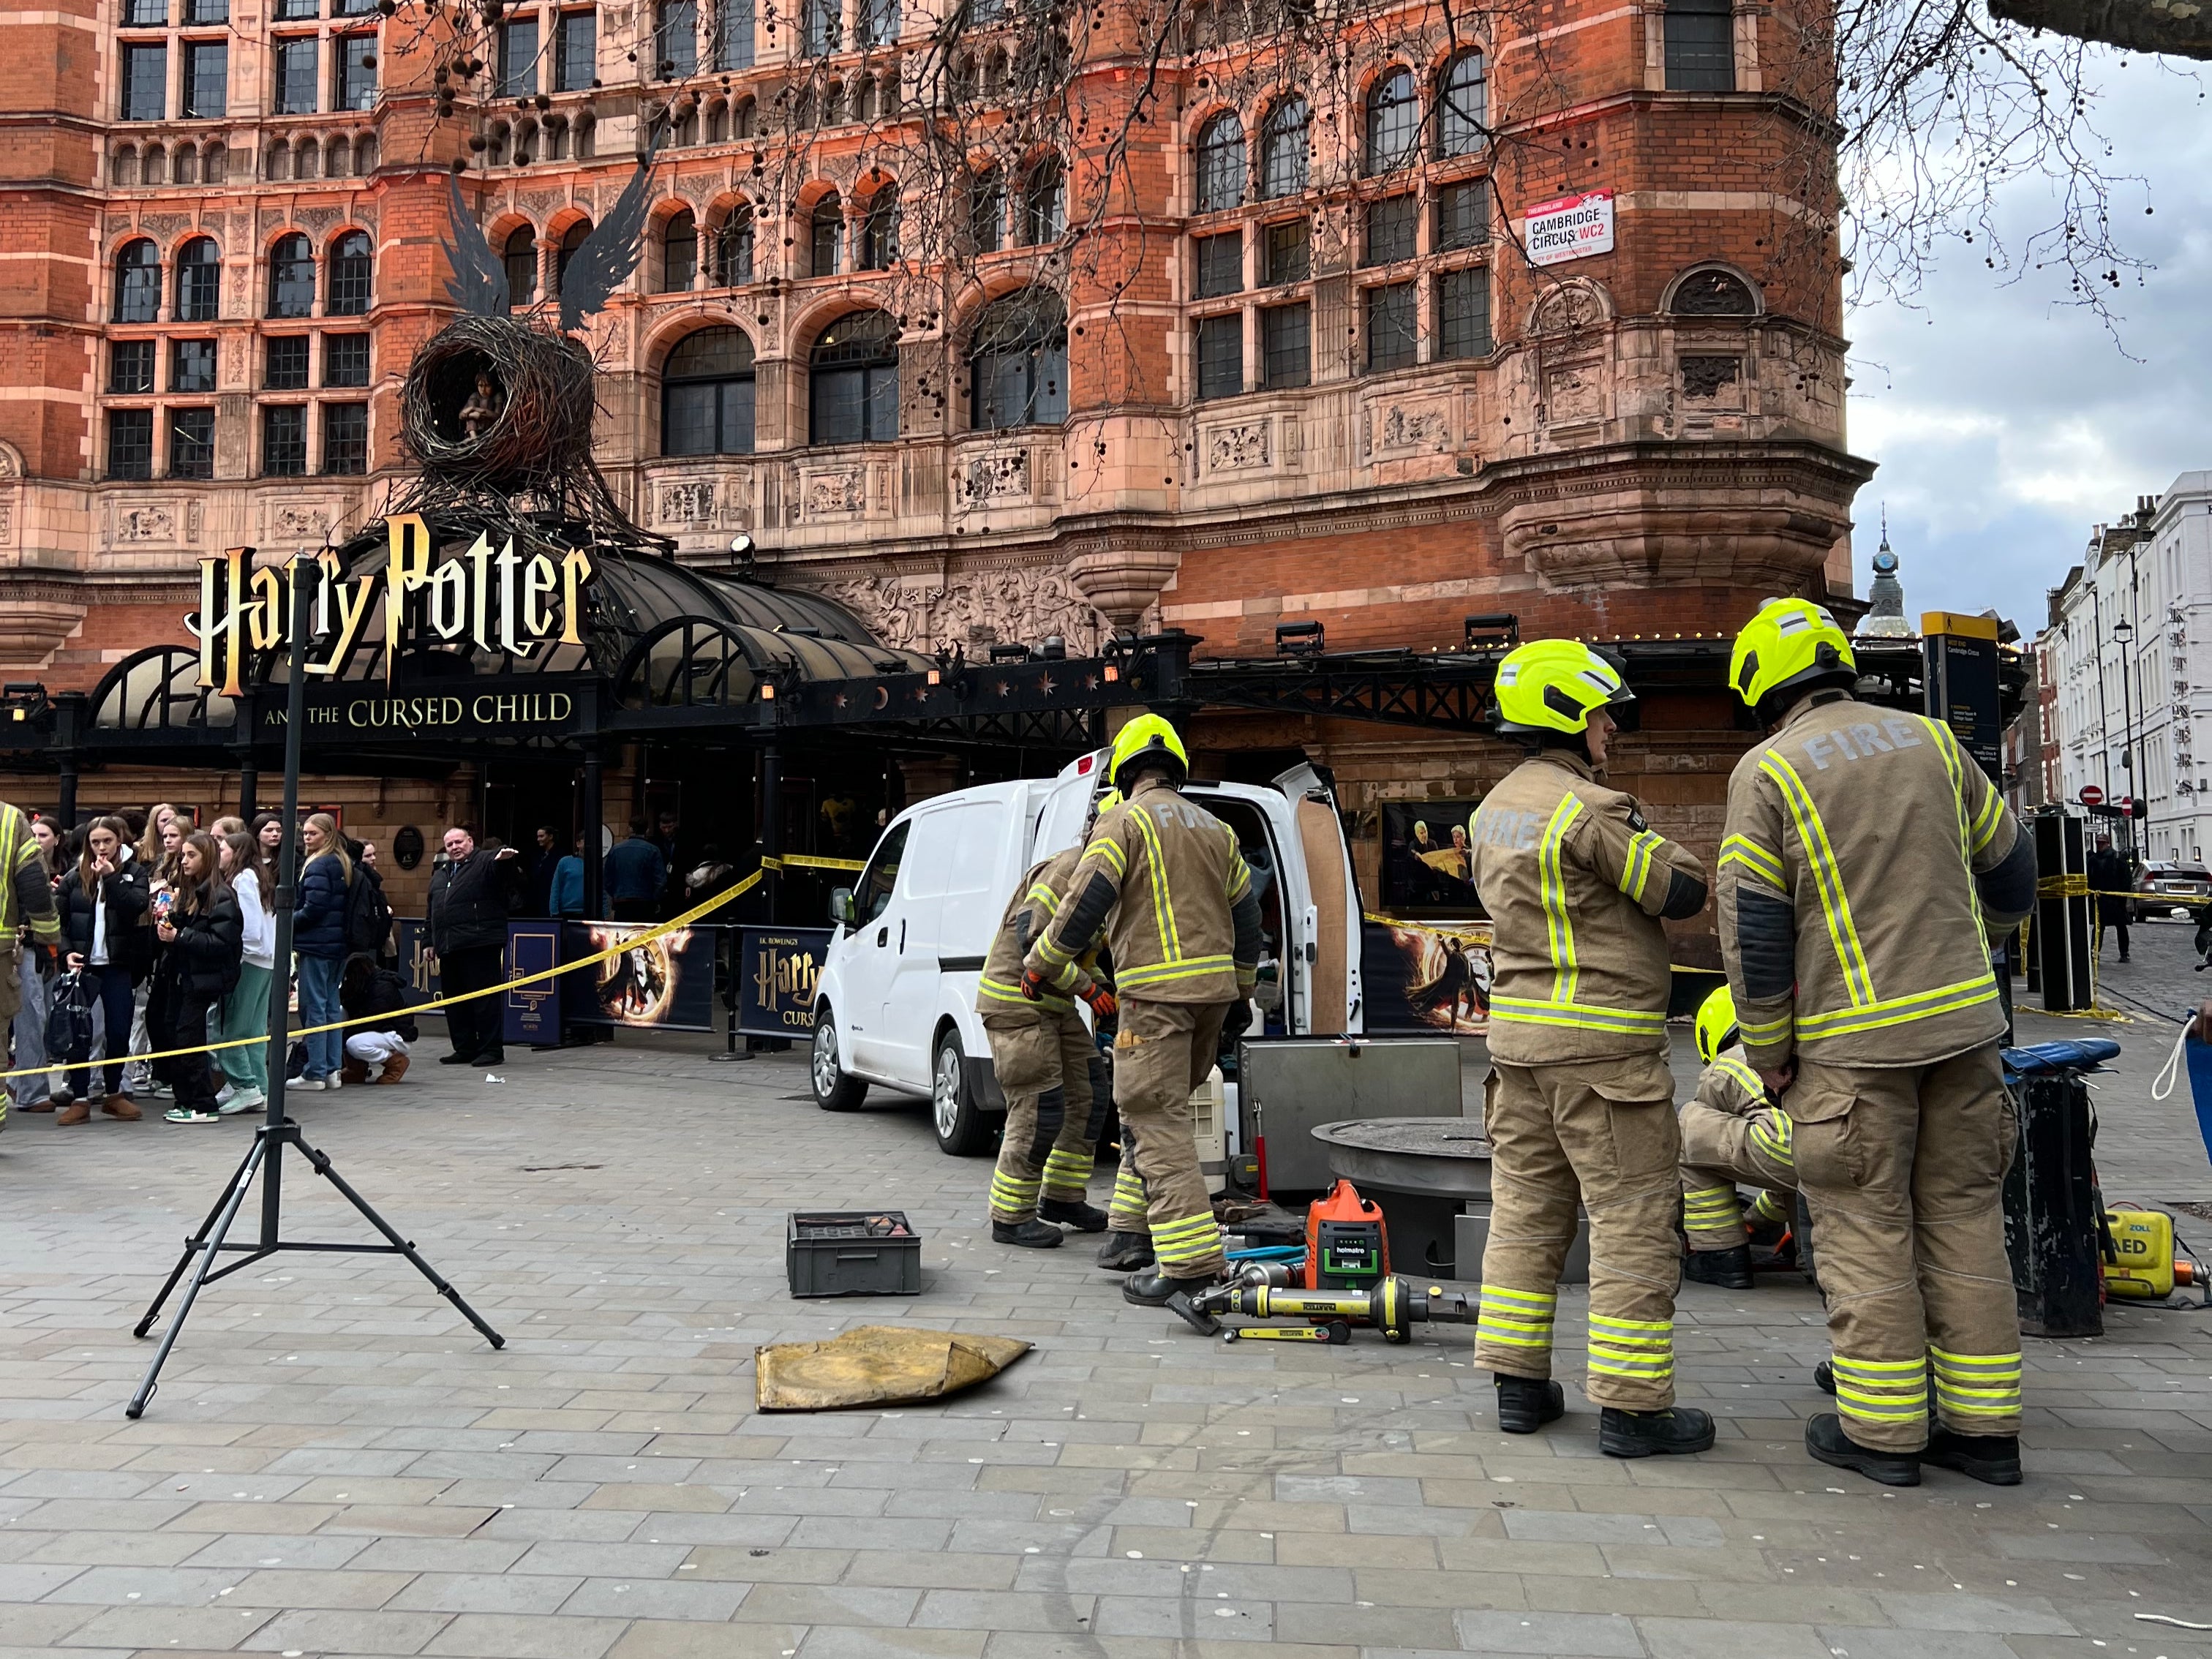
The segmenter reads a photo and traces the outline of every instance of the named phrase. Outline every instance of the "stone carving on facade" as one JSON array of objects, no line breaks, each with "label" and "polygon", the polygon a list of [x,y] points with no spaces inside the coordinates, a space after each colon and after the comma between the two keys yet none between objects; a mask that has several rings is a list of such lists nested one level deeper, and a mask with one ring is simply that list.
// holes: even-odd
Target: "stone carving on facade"
[{"label": "stone carving on facade", "polygon": [[1740,381],[1743,360],[1734,355],[1684,355],[1680,360],[1683,392],[1686,399],[1710,401],[1720,397],[1725,388],[1735,392],[1729,401],[1740,402]]},{"label": "stone carving on facade", "polygon": [[1031,493],[1030,454],[1025,447],[972,456],[954,469],[953,484],[957,499],[962,507],[971,508],[984,506],[994,501],[1027,499]]},{"label": "stone carving on facade", "polygon": [[1547,290],[1534,303],[1530,316],[1529,332],[1538,336],[1578,332],[1598,325],[1607,320],[1611,308],[1603,288],[1587,278],[1568,278]]},{"label": "stone carving on facade", "polygon": [[176,539],[176,514],[168,504],[147,504],[124,509],[117,514],[114,538],[118,543],[144,543],[173,542]]},{"label": "stone carving on facade", "polygon": [[1425,450],[1442,453],[1449,444],[1450,422],[1449,407],[1443,403],[1417,404],[1395,403],[1385,407],[1376,422],[1370,447],[1378,451]]},{"label": "stone carving on facade", "polygon": [[1602,412],[1602,374],[1596,362],[1564,364],[1550,369],[1546,377],[1544,416],[1547,424],[1553,425],[1599,418]]},{"label": "stone carving on facade", "polygon": [[805,520],[857,514],[865,510],[866,499],[865,472],[859,467],[810,473],[804,479],[802,513]]},{"label": "stone carving on facade", "polygon": [[523,210],[542,222],[546,215],[563,204],[568,199],[565,192],[558,191],[535,191],[520,193],[520,203]]},{"label": "stone carving on facade", "polygon": [[294,503],[276,505],[270,516],[272,540],[302,544],[325,541],[334,520],[331,507],[318,504]]},{"label": "stone carving on facade", "polygon": [[678,182],[677,188],[679,194],[692,204],[695,209],[701,207],[716,193],[719,182],[704,175],[684,178]]},{"label": "stone carving on facade", "polygon": [[941,586],[934,577],[876,576],[830,585],[826,592],[854,611],[878,639],[893,647],[928,653],[958,644],[977,655],[976,647],[999,643],[1038,644],[1055,634],[1065,641],[1071,655],[1093,653],[1103,638],[1103,619],[1078,592],[1062,568],[1039,566],[964,573]]},{"label": "stone carving on facade", "polygon": [[21,478],[24,475],[24,465],[21,453],[11,445],[5,442],[0,442],[0,480]]},{"label": "stone carving on facade", "polygon": [[138,222],[140,228],[149,234],[164,240],[185,229],[193,222],[191,215],[171,213],[149,213],[142,215]]},{"label": "stone carving on facade", "polygon": [[1210,472],[1266,467],[1271,463],[1270,422],[1263,420],[1213,428],[1206,435],[1206,469]]},{"label": "stone carving on facade", "polygon": [[694,480],[665,484],[661,489],[659,517],[662,522],[674,524],[712,524],[715,516],[716,490],[714,482],[708,480]]},{"label": "stone carving on facade", "polygon": [[300,207],[293,215],[294,221],[318,240],[327,232],[337,225],[343,216],[338,209],[329,207]]},{"label": "stone carving on facade", "polygon": [[13,514],[12,503],[0,502],[0,545],[13,544]]}]

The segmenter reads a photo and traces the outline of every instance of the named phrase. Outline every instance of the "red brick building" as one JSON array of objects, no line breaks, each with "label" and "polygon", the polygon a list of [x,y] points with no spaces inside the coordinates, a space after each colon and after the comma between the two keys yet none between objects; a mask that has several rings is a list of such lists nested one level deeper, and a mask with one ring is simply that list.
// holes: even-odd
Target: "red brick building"
[{"label": "red brick building", "polygon": [[[1,20],[0,261],[0,672],[82,689],[135,647],[181,636],[200,556],[245,543],[271,556],[357,530],[401,471],[398,392],[412,350],[444,322],[448,179],[453,172],[518,295],[550,295],[568,258],[627,184],[648,130],[662,137],[643,258],[588,333],[603,368],[599,459],[619,500],[685,561],[724,567],[748,536],[766,577],[842,598],[891,642],[926,649],[1171,626],[1204,635],[1201,653],[1273,654],[1279,623],[1319,622],[1330,647],[1458,646],[1470,613],[1515,612],[1523,636],[1717,635],[1778,591],[1848,597],[1850,502],[1870,468],[1848,453],[1825,70],[1798,57],[1804,8],[1694,0],[1617,7],[1559,0],[1465,16],[1416,0],[1319,21],[1313,12],[1153,1],[1073,15],[971,0],[951,23],[919,0],[808,0],[795,18],[748,0],[522,5],[465,40],[412,0],[386,14],[372,0],[64,0]],[[1479,794],[1510,751],[1398,730],[1219,714],[1200,721],[1208,768],[1260,776],[1300,754],[1334,767],[1348,807]],[[1708,844],[1741,735],[1724,697],[1656,697],[1622,768],[1674,830]],[[1581,197],[1585,240],[1546,264],[1528,209]],[[483,780],[404,786],[409,811],[465,814]],[[333,783],[363,827],[397,822],[391,783]],[[636,798],[680,766],[635,756]],[[1047,91],[1022,65],[1057,33]],[[905,788],[941,787],[951,770],[916,762]]]}]

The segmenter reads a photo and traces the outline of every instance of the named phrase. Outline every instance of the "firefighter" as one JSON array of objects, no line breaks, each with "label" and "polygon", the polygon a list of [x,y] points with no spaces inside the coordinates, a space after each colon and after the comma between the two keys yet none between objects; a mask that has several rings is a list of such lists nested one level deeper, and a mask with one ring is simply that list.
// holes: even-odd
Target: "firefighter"
[{"label": "firefighter", "polygon": [[1564,1392],[1549,1373],[1558,1280],[1576,1230],[1578,1200],[1589,1213],[1591,1288],[1587,1396],[1601,1407],[1601,1449],[1616,1457],[1703,1451],[1714,1443],[1712,1420],[1701,1410],[1674,1407],[1672,1319],[1680,1273],[1678,1134],[1665,1028],[1671,968],[1662,920],[1694,917],[1705,905],[1707,883],[1696,858],[1650,830],[1637,800],[1598,781],[1613,733],[1633,714],[1633,697],[1607,660],[1574,641],[1543,640],[1516,647],[1499,665],[1496,684],[1499,732],[1524,740],[1532,756],[1485,797],[1474,822],[1474,881],[1494,925],[1489,1044],[1497,1087],[1486,1092],[1495,1207],[1483,1265],[1475,1361],[1495,1374],[1500,1429],[1528,1434],[1564,1413]]},{"label": "firefighter", "polygon": [[[1735,639],[1729,681],[1767,732],[1732,775],[1719,872],[1723,952],[1749,1061],[1788,1112],[1796,1174],[1817,1237],[1839,1410],[1808,1420],[1805,1443],[1814,1458],[1893,1486],[1917,1485],[1924,1462],[1997,1486],[2019,1483],[2021,1349],[2001,1209],[2001,1182],[2017,1136],[1998,1060],[2005,1020],[1989,945],[2027,915],[2036,894],[2033,845],[1944,723],[1857,702],[1853,650],[1830,613],[1807,599],[1767,603]],[[1929,1370],[1940,1424],[1929,1435]]]},{"label": "firefighter", "polygon": [[989,1040],[995,1074],[1009,1103],[989,1203],[993,1239],[999,1243],[1039,1249],[1056,1248],[1062,1241],[1061,1224],[1086,1233],[1104,1231],[1108,1216],[1086,1201],[1105,1101],[1094,1097],[1091,1068],[1097,1054],[1091,1033],[1074,1007],[1081,1000],[1103,1020],[1115,1013],[1115,995],[1095,977],[1095,955],[1085,955],[1068,994],[1048,988],[1036,1001],[1023,994],[1022,958],[1056,913],[1097,813],[1119,802],[1110,792],[1094,804],[1081,842],[1033,867],[1006,907],[981,976],[976,1009]]},{"label": "firefighter", "polygon": [[1697,1047],[1705,1066],[1692,1098],[1680,1110],[1682,1224],[1690,1252],[1684,1272],[1691,1280],[1731,1289],[1749,1289],[1753,1284],[1745,1213],[1737,1194],[1738,1182],[1761,1188],[1751,1214],[1753,1223],[1787,1224],[1796,1183],[1791,1150],[1791,1122],[1742,1055],[1733,996],[1724,985],[1705,999],[1694,1022]]},{"label": "firefighter", "polygon": [[[52,951],[62,944],[60,921],[45,858],[24,813],[14,805],[0,800],[0,1054],[6,1054],[5,1033],[21,1009],[23,951]],[[0,1127],[4,1127],[7,1113],[7,1095],[0,1091]]]},{"label": "firefighter", "polygon": [[1139,1200],[1154,1261],[1124,1281],[1127,1300],[1159,1307],[1218,1281],[1224,1267],[1224,1249],[1195,1149],[1189,1095],[1212,1070],[1224,1029],[1232,1036],[1247,1024],[1263,937],[1259,902],[1233,830],[1179,793],[1189,772],[1186,749],[1170,722],[1148,713],[1122,727],[1110,752],[1107,780],[1125,799],[1097,819],[1049,929],[1031,946],[1024,965],[1022,991],[1034,1000],[1076,984],[1081,959],[1104,933],[1114,964],[1120,1006],[1114,1048],[1114,1100],[1121,1119],[1126,1155],[1103,1257],[1129,1249]]}]

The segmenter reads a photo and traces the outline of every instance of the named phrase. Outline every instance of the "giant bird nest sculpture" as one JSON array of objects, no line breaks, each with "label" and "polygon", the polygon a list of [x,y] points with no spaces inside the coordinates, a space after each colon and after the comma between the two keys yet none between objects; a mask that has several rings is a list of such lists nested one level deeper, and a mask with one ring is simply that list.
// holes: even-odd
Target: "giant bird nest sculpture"
[{"label": "giant bird nest sculpture", "polygon": [[450,182],[449,295],[463,313],[416,351],[403,389],[403,431],[421,471],[387,510],[420,513],[468,532],[538,539],[556,523],[568,540],[584,539],[637,550],[673,546],[634,525],[614,498],[592,455],[592,432],[599,370],[575,333],[636,265],[647,206],[648,150],[611,212],[566,260],[559,284],[556,326],[545,303],[515,314],[504,269],[462,199],[457,179]]}]

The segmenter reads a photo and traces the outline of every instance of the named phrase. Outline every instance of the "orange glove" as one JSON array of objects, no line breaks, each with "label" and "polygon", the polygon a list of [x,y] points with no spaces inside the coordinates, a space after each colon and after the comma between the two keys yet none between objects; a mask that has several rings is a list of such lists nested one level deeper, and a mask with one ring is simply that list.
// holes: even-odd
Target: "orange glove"
[{"label": "orange glove", "polygon": [[1113,990],[1094,981],[1084,999],[1089,1005],[1097,1017],[1102,1019],[1115,1017],[1118,1010],[1118,1002]]},{"label": "orange glove", "polygon": [[1034,969],[1024,969],[1018,988],[1024,998],[1033,1002],[1042,1001],[1046,988],[1046,981],[1041,973]]}]

